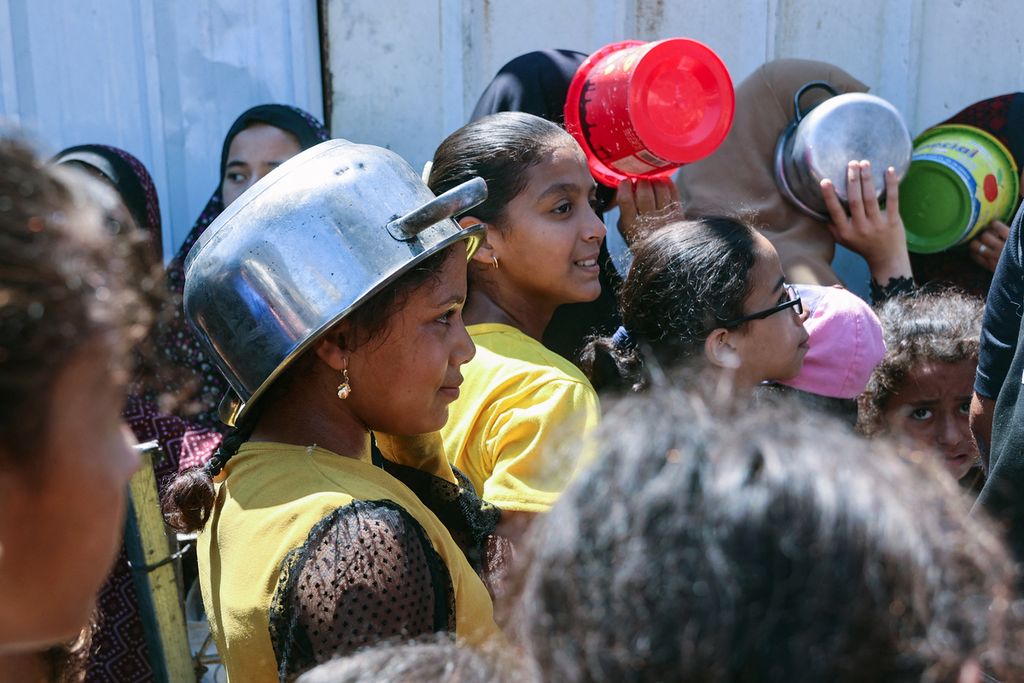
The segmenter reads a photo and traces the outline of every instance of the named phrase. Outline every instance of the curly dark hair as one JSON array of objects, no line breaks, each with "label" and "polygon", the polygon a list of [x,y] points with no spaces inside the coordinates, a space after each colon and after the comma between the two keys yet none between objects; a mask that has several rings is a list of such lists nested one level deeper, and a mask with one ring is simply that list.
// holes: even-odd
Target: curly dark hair
[{"label": "curly dark hair", "polygon": [[634,343],[626,345],[601,337],[590,340],[581,354],[581,367],[598,389],[643,389],[651,382],[645,367],[644,351],[653,355],[653,359],[666,368],[691,362],[703,352],[703,343],[712,329],[725,321],[742,317],[744,302],[751,290],[749,274],[756,261],[755,229],[737,219],[718,216],[660,224],[670,213],[648,218],[639,229],[648,236],[633,247],[633,260],[618,297],[623,324]]},{"label": "curly dark hair", "polygon": [[144,337],[154,314],[150,303],[138,286],[145,278],[138,261],[137,246],[141,238],[130,221],[117,221],[119,207],[111,191],[78,170],[48,166],[27,143],[13,136],[0,137],[0,436],[5,452],[21,466],[31,466],[49,419],[50,389],[70,355],[101,336],[115,339],[115,358],[127,379],[132,373],[131,349]]},{"label": "curly dark hair", "polygon": [[575,481],[536,529],[517,613],[520,633],[544,680],[575,682],[753,682],[956,681],[962,665],[975,659],[1003,680],[1021,680],[1021,669],[1008,667],[1006,657],[1018,657],[1019,611],[1013,608],[1015,568],[995,528],[986,518],[968,515],[969,503],[934,459],[900,452],[886,441],[868,442],[837,421],[799,411],[794,405],[723,411],[681,391],[660,389],[625,398],[599,429],[600,450],[592,467]]},{"label": "curly dark hair", "polygon": [[915,365],[924,362],[954,363],[965,360],[977,361],[984,305],[981,299],[952,289],[938,289],[907,294],[887,300],[876,309],[881,322],[887,351],[882,361],[875,369],[864,391],[858,398],[858,431],[869,436],[886,431],[882,415],[892,397],[899,392]]},{"label": "curly dark hair", "polygon": [[298,678],[297,683],[374,683],[380,681],[389,681],[397,683],[514,683],[524,683],[524,678],[517,672],[519,667],[505,653],[494,651],[482,651],[456,642],[450,634],[438,634],[407,642],[382,643],[345,657],[335,659],[306,672]]}]

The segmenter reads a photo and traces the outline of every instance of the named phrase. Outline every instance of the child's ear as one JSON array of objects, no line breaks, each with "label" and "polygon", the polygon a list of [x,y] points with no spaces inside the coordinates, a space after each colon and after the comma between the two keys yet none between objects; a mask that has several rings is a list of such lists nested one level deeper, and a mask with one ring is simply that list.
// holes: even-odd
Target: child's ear
[{"label": "child's ear", "polygon": [[740,355],[734,344],[734,336],[727,328],[716,328],[708,336],[704,344],[704,350],[706,358],[710,364],[716,367],[735,370],[740,366]]},{"label": "child's ear", "polygon": [[313,345],[313,350],[316,356],[334,370],[340,372],[348,366],[348,355],[352,350],[349,346],[350,339],[348,334],[349,326],[344,321],[325,332]]},{"label": "child's ear", "polygon": [[490,226],[476,217],[471,215],[461,217],[458,222],[460,227],[464,229],[476,225],[486,225],[486,231],[482,237],[480,237],[480,242],[472,258],[473,261],[486,265],[492,266],[496,256],[494,248],[489,239],[492,233]]}]

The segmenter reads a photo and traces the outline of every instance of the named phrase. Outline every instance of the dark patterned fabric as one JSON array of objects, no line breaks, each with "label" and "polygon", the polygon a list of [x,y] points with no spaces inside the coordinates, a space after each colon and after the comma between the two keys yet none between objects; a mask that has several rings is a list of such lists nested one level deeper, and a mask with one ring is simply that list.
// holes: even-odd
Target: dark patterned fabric
[{"label": "dark patterned fabric", "polygon": [[870,282],[870,297],[872,305],[877,306],[888,300],[898,296],[911,293],[917,289],[917,285],[913,277],[904,277],[903,276],[890,278],[884,285],[872,278]]},{"label": "dark patterned fabric", "polygon": [[[968,125],[984,130],[1000,140],[1008,149],[1016,162],[1019,172],[1024,162],[1024,93],[1017,92],[990,98],[971,105],[941,123]],[[968,245],[962,245],[934,254],[911,254],[912,269],[917,281],[922,284],[945,284],[952,285],[970,294],[985,298],[991,285],[993,274],[971,260]]]},{"label": "dark patterned fabric", "polygon": [[[198,425],[223,431],[227,428],[218,419],[217,407],[228,387],[227,382],[200,345],[186,319],[179,302],[175,307],[173,314],[160,332],[160,343],[168,361],[179,367],[189,369],[198,378],[200,411],[193,419]],[[244,112],[232,125],[223,143],[218,179],[222,179],[231,142],[238,133],[255,123],[265,123],[289,132],[298,139],[301,149],[307,149],[330,138],[326,128],[310,114],[298,108],[284,105],[271,104],[257,106]],[[219,181],[217,187],[167,269],[167,282],[172,294],[179,301],[184,289],[184,264],[189,251],[207,228],[224,209]]]},{"label": "dark patterned fabric", "polygon": [[134,582],[129,568],[125,546],[123,542],[114,567],[98,595],[96,623],[86,667],[86,681],[93,683],[118,683],[124,681],[145,683],[156,680],[151,666]]},{"label": "dark patterned fabric", "polygon": [[406,640],[430,633],[455,630],[454,592],[448,570],[419,523],[405,510],[391,501],[356,501],[332,512],[312,528],[305,543],[286,557],[271,606],[269,628],[282,682],[315,665],[354,652],[363,647],[396,638]]},{"label": "dark patterned fabric", "polygon": [[89,144],[70,147],[58,153],[52,163],[83,167],[100,175],[115,188],[138,227],[145,232],[154,256],[162,260],[162,233],[159,203],[155,186],[150,175],[143,165],[135,156],[121,149],[106,145]]},{"label": "dark patterned fabric", "polygon": [[1018,92],[994,97],[974,103],[943,122],[943,124],[959,124],[973,126],[987,131],[1006,145],[1020,169],[1024,160],[1024,97],[1024,93]]},{"label": "dark patterned fabric", "polygon": [[423,504],[434,513],[451,534],[456,543],[464,553],[471,567],[487,581],[485,574],[489,566],[488,550],[490,538],[494,532],[501,515],[500,509],[480,498],[469,479],[457,469],[452,469],[460,484],[456,484],[417,469],[394,463],[385,459],[382,463],[384,469],[414,492]]},{"label": "dark patterned fabric", "polygon": [[[87,666],[87,682],[92,683],[121,683],[127,681],[143,683],[155,680],[151,669],[139,605],[131,570],[127,563],[126,549],[123,542],[118,558],[99,595],[97,606],[97,625],[93,634]],[[155,440],[159,442],[162,457],[154,463],[154,473],[161,492],[179,470],[205,461],[220,442],[222,436],[214,430],[195,426],[176,416],[160,413],[152,402],[137,396],[131,396],[122,415],[139,443]]]}]

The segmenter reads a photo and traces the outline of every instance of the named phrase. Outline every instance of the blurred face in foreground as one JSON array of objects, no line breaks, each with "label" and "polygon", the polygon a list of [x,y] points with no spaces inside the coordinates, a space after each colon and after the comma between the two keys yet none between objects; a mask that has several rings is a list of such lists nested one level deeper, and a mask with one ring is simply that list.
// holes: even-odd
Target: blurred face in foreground
[{"label": "blurred face in foreground", "polygon": [[[46,429],[38,446],[26,446],[33,450],[31,463],[0,464],[0,653],[42,647],[73,637],[88,622],[95,605],[95,597],[110,570],[121,543],[126,505],[126,486],[138,463],[130,433],[121,421],[125,381],[115,370],[114,345],[101,337],[80,346],[60,370],[52,387]],[[17,457],[4,452],[3,463],[14,463]]]}]

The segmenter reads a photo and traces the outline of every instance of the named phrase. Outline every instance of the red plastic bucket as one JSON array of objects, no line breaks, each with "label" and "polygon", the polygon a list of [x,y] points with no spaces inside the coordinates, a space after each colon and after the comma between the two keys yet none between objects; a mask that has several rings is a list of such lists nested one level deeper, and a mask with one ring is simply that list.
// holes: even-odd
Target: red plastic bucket
[{"label": "red plastic bucket", "polygon": [[669,176],[681,165],[699,160],[711,154],[725,139],[733,120],[735,104],[733,85],[725,65],[715,52],[700,42],[683,38],[673,38],[655,42],[625,41],[608,45],[592,55],[579,67],[570,85],[565,106],[565,126],[585,151],[592,174],[604,184],[615,186],[623,179]]}]

